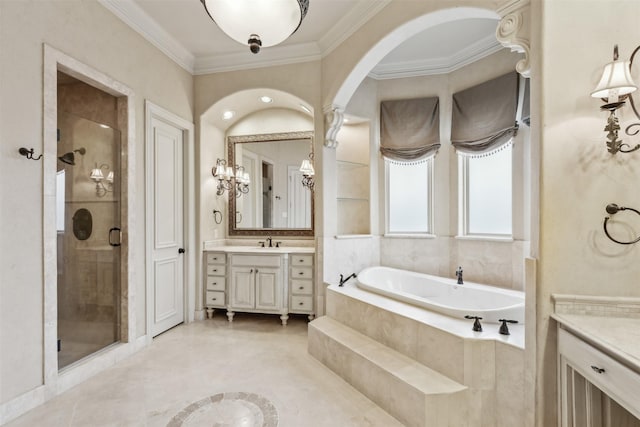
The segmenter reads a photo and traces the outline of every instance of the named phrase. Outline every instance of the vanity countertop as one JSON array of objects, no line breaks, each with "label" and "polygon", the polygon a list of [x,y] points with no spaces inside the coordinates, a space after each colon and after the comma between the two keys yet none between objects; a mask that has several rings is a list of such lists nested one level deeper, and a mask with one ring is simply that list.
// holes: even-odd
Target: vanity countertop
[{"label": "vanity countertop", "polygon": [[563,328],[596,347],[636,372],[640,373],[640,318],[635,318],[591,315],[592,314],[565,314],[555,313],[550,316],[561,324]]},{"label": "vanity countertop", "polygon": [[205,241],[204,250],[207,251],[214,251],[230,253],[240,253],[263,254],[277,254],[300,253],[306,253],[311,254],[315,253],[315,248],[312,246],[296,246],[266,247],[265,248],[258,246],[232,246],[208,245]]}]

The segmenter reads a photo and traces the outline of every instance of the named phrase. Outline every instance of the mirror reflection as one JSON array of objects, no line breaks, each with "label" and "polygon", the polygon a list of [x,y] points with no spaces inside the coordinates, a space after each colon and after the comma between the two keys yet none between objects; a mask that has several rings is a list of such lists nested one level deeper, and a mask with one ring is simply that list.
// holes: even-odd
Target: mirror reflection
[{"label": "mirror reflection", "polygon": [[243,194],[232,188],[229,197],[229,235],[258,235],[262,234],[285,235],[313,235],[313,191],[303,184],[305,177],[301,167],[302,162],[313,156],[313,132],[291,132],[287,133],[235,136],[228,136],[229,163],[242,170],[250,178],[249,191]]}]

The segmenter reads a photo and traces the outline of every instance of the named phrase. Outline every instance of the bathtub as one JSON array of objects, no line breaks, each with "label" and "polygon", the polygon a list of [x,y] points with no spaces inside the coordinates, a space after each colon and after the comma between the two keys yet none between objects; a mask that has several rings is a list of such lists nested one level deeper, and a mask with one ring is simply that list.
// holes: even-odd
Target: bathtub
[{"label": "bathtub", "polygon": [[498,323],[499,319],[517,320],[519,324],[524,324],[524,293],[522,292],[468,282],[463,285],[457,285],[456,280],[387,267],[370,267],[365,269],[358,274],[356,283],[358,287],[390,298],[415,305],[456,318],[462,318],[466,315],[478,316],[483,318],[482,322]]}]

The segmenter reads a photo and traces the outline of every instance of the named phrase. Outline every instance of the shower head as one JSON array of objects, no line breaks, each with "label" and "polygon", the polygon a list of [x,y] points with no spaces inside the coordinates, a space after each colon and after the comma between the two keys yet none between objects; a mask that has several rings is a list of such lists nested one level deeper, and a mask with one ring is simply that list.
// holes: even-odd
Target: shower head
[{"label": "shower head", "polygon": [[71,152],[66,153],[61,156],[57,158],[62,162],[66,164],[73,165],[75,165],[75,154],[76,152],[82,155],[86,154],[86,150],[83,146],[81,148],[74,150]]}]

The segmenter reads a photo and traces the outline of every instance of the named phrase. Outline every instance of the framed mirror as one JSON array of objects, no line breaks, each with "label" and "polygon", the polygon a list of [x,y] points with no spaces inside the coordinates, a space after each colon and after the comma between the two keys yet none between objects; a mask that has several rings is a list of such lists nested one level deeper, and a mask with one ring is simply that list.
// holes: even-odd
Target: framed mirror
[{"label": "framed mirror", "polygon": [[302,184],[303,178],[300,168],[302,161],[313,157],[313,132],[289,132],[285,133],[232,136],[227,137],[228,164],[240,167],[248,175],[249,183],[247,193],[240,192],[234,187],[229,192],[229,236],[314,236],[314,192]]}]

